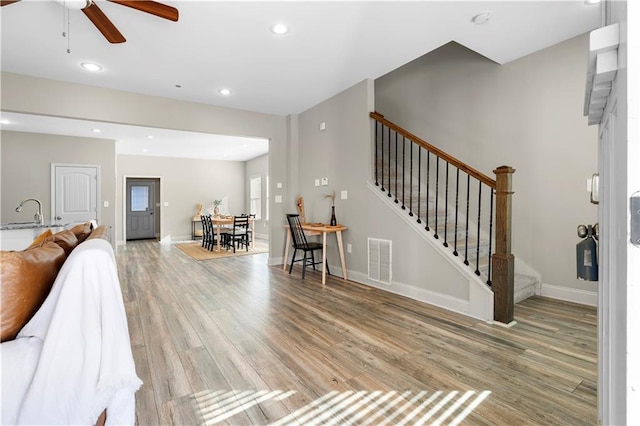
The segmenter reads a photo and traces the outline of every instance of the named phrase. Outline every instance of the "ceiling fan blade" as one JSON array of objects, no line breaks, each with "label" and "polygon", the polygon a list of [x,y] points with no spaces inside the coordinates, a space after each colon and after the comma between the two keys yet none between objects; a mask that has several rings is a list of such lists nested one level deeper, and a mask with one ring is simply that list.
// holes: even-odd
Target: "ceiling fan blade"
[{"label": "ceiling fan blade", "polygon": [[21,1],[19,0],[4,0],[0,1],[0,7],[9,5]]},{"label": "ceiling fan blade", "polygon": [[160,17],[166,19],[173,21],[178,21],[179,13],[176,8],[155,1],[141,0],[109,0],[109,1]]},{"label": "ceiling fan blade", "polygon": [[110,43],[122,43],[126,41],[124,37],[97,5],[96,3],[92,2],[90,6],[82,9],[83,12]]}]

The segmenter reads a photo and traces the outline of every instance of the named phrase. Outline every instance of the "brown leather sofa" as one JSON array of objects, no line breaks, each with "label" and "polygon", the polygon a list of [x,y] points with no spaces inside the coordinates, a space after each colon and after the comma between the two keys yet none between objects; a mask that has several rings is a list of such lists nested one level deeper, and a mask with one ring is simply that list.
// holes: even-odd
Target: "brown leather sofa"
[{"label": "brown leather sofa", "polygon": [[[48,296],[57,275],[68,256],[79,244],[90,239],[99,238],[110,241],[111,237],[110,227],[103,225],[93,229],[91,223],[84,223],[54,234],[47,230],[41,235],[27,248],[21,251],[0,251],[0,267],[1,271],[0,284],[0,338],[1,342],[13,341],[21,329],[35,314]],[[106,411],[102,412],[96,424],[104,425],[106,418]]]}]

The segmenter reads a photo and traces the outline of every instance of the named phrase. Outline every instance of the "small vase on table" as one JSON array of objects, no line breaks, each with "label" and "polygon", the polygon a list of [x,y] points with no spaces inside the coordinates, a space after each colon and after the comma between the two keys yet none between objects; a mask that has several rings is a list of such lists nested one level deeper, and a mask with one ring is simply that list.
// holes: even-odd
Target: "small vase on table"
[{"label": "small vase on table", "polygon": [[332,212],[330,222],[330,226],[336,226],[337,224],[337,222],[335,214],[335,206],[332,206]]}]

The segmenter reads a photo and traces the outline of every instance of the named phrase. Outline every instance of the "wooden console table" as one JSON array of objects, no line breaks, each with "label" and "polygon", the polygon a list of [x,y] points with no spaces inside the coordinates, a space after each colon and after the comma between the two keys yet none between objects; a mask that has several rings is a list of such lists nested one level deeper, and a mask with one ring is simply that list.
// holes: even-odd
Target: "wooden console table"
[{"label": "wooden console table", "polygon": [[[322,254],[322,284],[326,284],[326,259],[327,237],[327,233],[333,233],[336,235],[342,268],[343,279],[347,281],[347,271],[342,238],[342,231],[348,230],[348,227],[342,225],[334,226],[325,225],[317,226],[310,224],[303,224],[302,227],[307,235],[322,235],[322,243],[323,247]],[[285,225],[287,232],[285,248],[283,269],[287,270],[288,255],[291,244],[291,233],[288,225]]]}]

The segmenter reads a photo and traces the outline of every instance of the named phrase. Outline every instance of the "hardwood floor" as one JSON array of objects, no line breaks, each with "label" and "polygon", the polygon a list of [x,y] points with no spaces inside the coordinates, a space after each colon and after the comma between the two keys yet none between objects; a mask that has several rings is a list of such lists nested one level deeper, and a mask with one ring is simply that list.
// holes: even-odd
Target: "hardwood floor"
[{"label": "hardwood floor", "polygon": [[493,326],[438,308],[358,284],[329,277],[325,287],[320,284],[320,273],[311,271],[303,282],[299,266],[289,275],[279,267],[266,266],[266,254],[202,261],[193,260],[171,245],[142,241],[117,248],[116,254],[137,371],[144,384],[136,395],[138,425],[202,424],[255,425],[322,424],[396,425],[405,424],[529,425],[597,425],[597,316],[594,308],[535,297],[515,306],[516,326],[510,329]]}]

